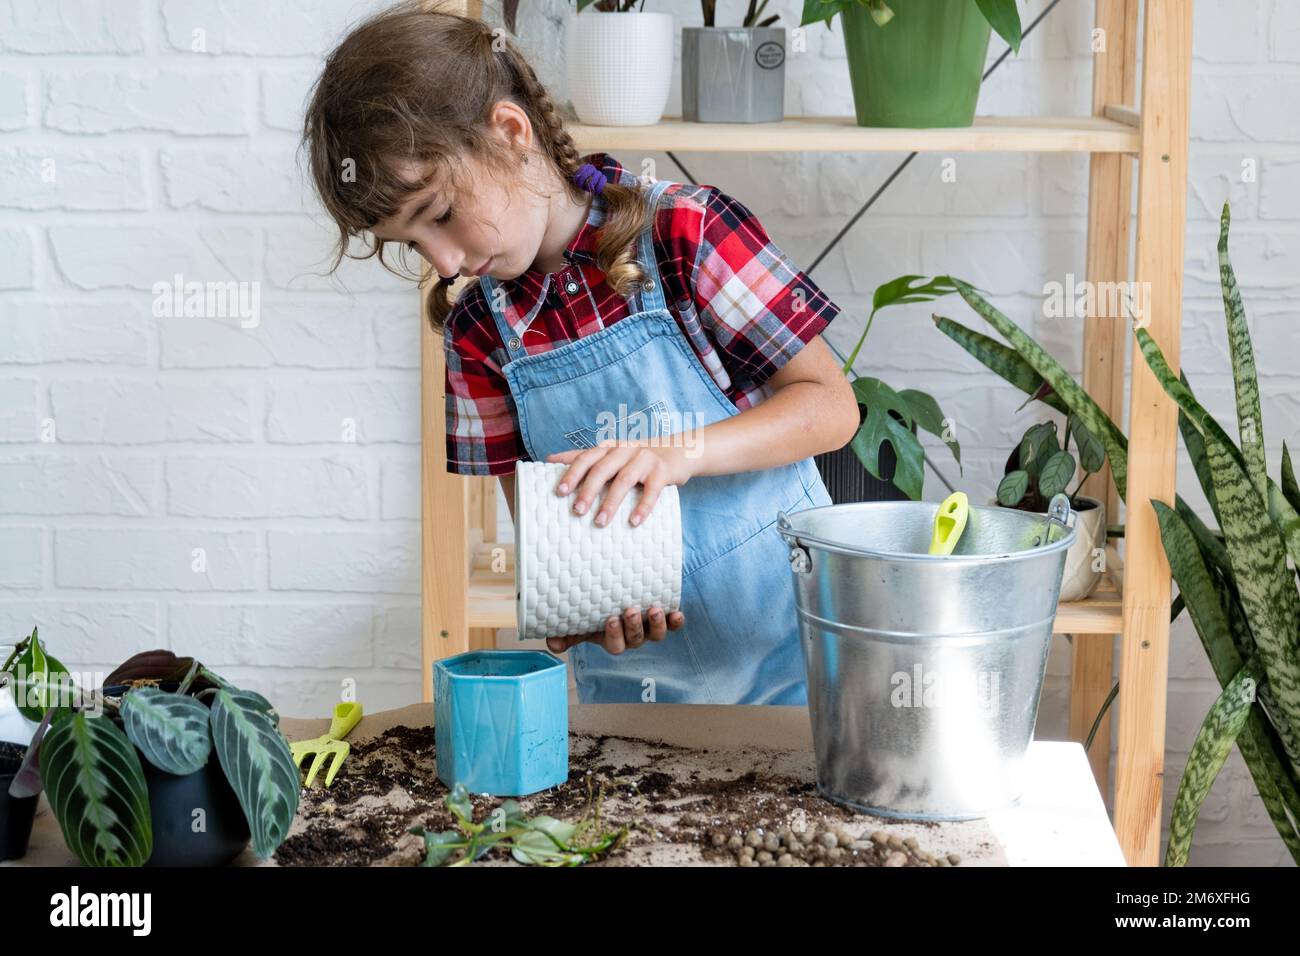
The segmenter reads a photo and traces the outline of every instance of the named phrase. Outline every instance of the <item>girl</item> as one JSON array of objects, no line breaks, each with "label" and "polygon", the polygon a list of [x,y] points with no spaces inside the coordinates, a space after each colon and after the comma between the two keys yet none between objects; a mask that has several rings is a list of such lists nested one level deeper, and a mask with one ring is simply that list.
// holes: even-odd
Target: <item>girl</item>
[{"label": "girl", "polygon": [[[498,475],[513,514],[515,461],[544,460],[567,464],[555,493],[572,496],[575,514],[599,507],[594,523],[604,525],[635,486],[641,488],[630,522],[650,515],[665,485],[678,485],[683,527],[683,610],[629,608],[601,632],[548,640],[551,651],[569,651],[580,701],[806,704],[806,682],[786,546],[774,526],[778,514],[831,503],[811,456],[847,444],[860,424],[855,395],[819,335],[839,310],[777,247],[745,206],[714,187],[639,179],[609,154],[579,155],[553,100],[513,44],[479,20],[434,12],[412,1],[392,7],[359,25],[329,57],[312,93],[304,131],[314,186],[340,232],[336,269],[352,236],[369,232],[381,265],[386,244],[417,252],[439,275],[426,318],[445,340],[448,471],[471,475]],[[452,302],[448,286],[459,276],[477,276]]]}]

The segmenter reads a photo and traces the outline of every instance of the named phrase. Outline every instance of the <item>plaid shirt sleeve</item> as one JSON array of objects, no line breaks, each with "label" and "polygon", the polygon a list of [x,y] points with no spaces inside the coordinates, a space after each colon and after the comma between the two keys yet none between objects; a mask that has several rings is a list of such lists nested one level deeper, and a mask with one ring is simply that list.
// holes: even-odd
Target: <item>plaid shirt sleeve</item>
[{"label": "plaid shirt sleeve", "polygon": [[797,267],[773,241],[753,213],[739,201],[714,187],[702,188],[703,214],[697,219],[699,234],[676,237],[682,267],[691,270],[685,278],[705,333],[715,345],[724,367],[745,390],[757,388],[789,361],[841,311],[806,274]]},{"label": "plaid shirt sleeve", "polygon": [[446,321],[444,333],[447,472],[469,475],[508,475],[514,473],[516,460],[528,458],[518,427],[513,397],[499,365],[492,357],[496,339],[484,330],[493,328],[492,323],[480,320],[487,309],[487,304],[477,286],[460,297]]}]

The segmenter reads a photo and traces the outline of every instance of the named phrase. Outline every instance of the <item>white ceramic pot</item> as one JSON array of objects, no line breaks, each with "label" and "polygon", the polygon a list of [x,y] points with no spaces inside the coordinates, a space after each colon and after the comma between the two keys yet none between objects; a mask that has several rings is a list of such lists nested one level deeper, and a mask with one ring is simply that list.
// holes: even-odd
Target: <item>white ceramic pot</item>
[{"label": "white ceramic pot", "polygon": [[567,69],[567,92],[581,121],[591,125],[630,126],[654,125],[661,119],[668,100],[673,70],[673,19],[670,13],[600,12],[589,9],[585,12],[570,14],[566,23]]},{"label": "white ceramic pot", "polygon": [[1102,577],[1104,565],[1104,550],[1106,542],[1106,516],[1104,504],[1096,499],[1076,494],[1070,503],[1076,514],[1076,541],[1067,551],[1059,601],[1063,602],[1083,600],[1092,592]]},{"label": "white ceramic pot", "polygon": [[[0,741],[19,744],[25,746],[29,745],[39,724],[30,720],[21,713],[14,698],[12,686],[2,686],[0,690]],[[1,666],[4,660],[0,660]]]},{"label": "white ceramic pot", "polygon": [[[1071,501],[1071,507],[1075,512],[1076,540],[1067,551],[1059,600],[1063,602],[1083,600],[1093,591],[1101,579],[1106,539],[1106,516],[1104,504],[1096,499],[1082,495],[1075,495]],[[994,506],[1002,507],[994,496],[988,503]],[[1046,512],[1040,512],[1046,520]]]},{"label": "white ceramic pot", "polygon": [[572,513],[574,493],[558,496],[554,489],[568,466],[562,463],[520,462],[516,466],[515,527],[518,631],[521,639],[567,636],[603,631],[606,619],[638,604],[644,611],[657,604],[666,613],[681,608],[683,550],[679,499],[677,486],[665,487],[647,519],[635,527],[628,520],[642,494],[640,485],[627,495],[606,527],[593,524],[604,493],[582,517]]}]

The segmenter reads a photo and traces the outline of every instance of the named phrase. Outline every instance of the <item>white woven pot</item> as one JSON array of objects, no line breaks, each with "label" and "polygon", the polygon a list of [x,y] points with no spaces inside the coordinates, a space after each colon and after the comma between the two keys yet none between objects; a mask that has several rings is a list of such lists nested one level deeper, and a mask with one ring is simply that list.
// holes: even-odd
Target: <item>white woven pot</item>
[{"label": "white woven pot", "polygon": [[637,527],[628,523],[632,511],[641,500],[642,489],[638,485],[625,498],[606,527],[594,526],[603,492],[583,516],[573,514],[574,493],[558,496],[554,489],[568,466],[562,463],[520,462],[516,466],[515,526],[518,628],[521,639],[577,635],[603,630],[607,619],[636,604],[646,610],[657,604],[667,613],[680,608],[683,558],[679,499],[676,486],[665,486],[648,518]]},{"label": "white woven pot", "polygon": [[671,14],[635,12],[597,12],[589,9],[581,14],[570,14],[566,22],[567,92],[581,121],[593,125],[626,126],[652,125],[658,123],[667,104],[673,71],[673,19]]}]

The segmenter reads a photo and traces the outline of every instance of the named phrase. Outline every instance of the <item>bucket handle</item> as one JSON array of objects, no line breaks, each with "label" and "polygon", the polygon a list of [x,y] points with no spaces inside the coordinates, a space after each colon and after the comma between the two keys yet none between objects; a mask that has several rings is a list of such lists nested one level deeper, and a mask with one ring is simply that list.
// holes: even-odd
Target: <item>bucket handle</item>
[{"label": "bucket handle", "polygon": [[[807,549],[802,546],[792,530],[792,526],[787,516],[783,510],[779,510],[777,521],[778,532],[791,543],[789,558],[791,570],[796,573],[809,573],[811,569],[811,557]],[[816,543],[818,539],[810,538],[809,541]]]},{"label": "bucket handle", "polygon": [[1042,533],[1034,538],[1031,547],[1053,542],[1052,531],[1054,525],[1066,531],[1074,527],[1077,521],[1078,512],[1072,509],[1067,495],[1059,492],[1050,499],[1045,526]]}]

